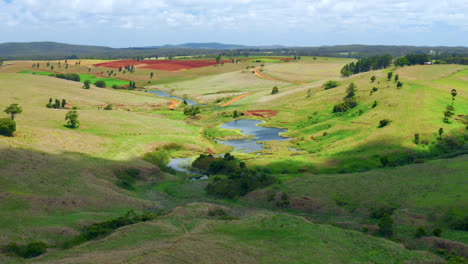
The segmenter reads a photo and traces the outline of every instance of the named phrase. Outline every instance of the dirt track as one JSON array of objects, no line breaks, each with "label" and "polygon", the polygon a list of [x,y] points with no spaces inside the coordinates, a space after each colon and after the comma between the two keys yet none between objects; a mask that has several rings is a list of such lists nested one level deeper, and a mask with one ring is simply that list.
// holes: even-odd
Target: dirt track
[{"label": "dirt track", "polygon": [[297,84],[304,85],[302,84],[306,84],[305,82],[297,81],[291,81],[287,80],[279,79],[272,77],[266,76],[260,73],[257,68],[254,68],[255,75],[256,75],[261,78],[269,80],[277,81],[286,82]]},{"label": "dirt track", "polygon": [[222,105],[220,106],[224,107],[229,105],[240,99],[249,95],[253,94],[253,92],[251,93],[249,93],[241,95],[237,97]]},{"label": "dirt track", "polygon": [[171,103],[168,107],[172,110],[176,109],[175,108],[179,103],[179,101],[175,100],[171,100]]}]

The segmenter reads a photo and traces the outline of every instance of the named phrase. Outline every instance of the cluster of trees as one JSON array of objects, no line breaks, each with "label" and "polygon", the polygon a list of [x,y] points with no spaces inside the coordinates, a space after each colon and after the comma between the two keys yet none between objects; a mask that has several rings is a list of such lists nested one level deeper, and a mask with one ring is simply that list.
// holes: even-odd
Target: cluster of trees
[{"label": "cluster of trees", "polygon": [[136,88],[136,83],[131,81],[129,83],[128,89],[131,89],[129,90],[134,89]]},{"label": "cluster of trees", "polygon": [[247,168],[244,162],[242,162],[234,156],[227,153],[222,157],[215,157],[211,155],[201,155],[193,162],[192,167],[197,169],[206,174],[214,175],[219,174],[226,175],[229,177],[223,178],[215,176],[212,182],[207,185],[206,190],[208,194],[221,197],[232,198],[243,196],[249,192],[258,188],[262,188],[273,184],[277,181],[275,177],[269,175],[264,172],[260,172]]},{"label": "cluster of trees", "polygon": [[367,58],[360,59],[355,63],[353,62],[344,66],[341,70],[341,74],[346,77],[355,74],[362,72],[367,72],[373,70],[384,69],[390,66],[393,60],[393,58],[391,55],[387,54],[388,55],[379,56],[375,56]]},{"label": "cluster of trees", "polygon": [[400,66],[417,65],[422,65],[426,62],[430,61],[430,59],[428,55],[426,54],[407,54],[406,56],[398,58],[395,63],[396,66]]},{"label": "cluster of trees", "polygon": [[106,72],[108,75],[108,77],[111,77],[112,75],[116,76],[116,73],[114,73],[114,70],[107,70]]},{"label": "cluster of trees", "polygon": [[447,58],[435,61],[434,64],[453,64],[468,65],[468,57],[447,57]]},{"label": "cluster of trees", "polygon": [[356,86],[354,83],[350,83],[346,91],[346,95],[343,99],[343,101],[337,104],[333,107],[333,111],[334,113],[341,112],[346,112],[353,108],[357,106],[357,101],[355,96],[356,94]]},{"label": "cluster of trees", "polygon": [[[124,66],[124,68],[125,69],[124,74],[126,70],[127,71],[131,72],[132,74],[135,70],[134,65],[128,65]],[[121,71],[123,70],[121,66],[119,68],[119,72],[123,72]]]},{"label": "cluster of trees", "polygon": [[59,99],[55,99],[55,101],[53,104],[53,99],[51,98],[49,98],[49,101],[47,105],[45,106],[48,108],[53,108],[58,109],[63,108],[61,109],[65,108],[66,102],[65,98],[60,101]]},{"label": "cluster of trees", "polygon": [[25,245],[18,245],[17,243],[13,242],[8,244],[5,248],[6,253],[14,254],[20,257],[27,258],[33,258],[41,255],[47,251],[47,244],[41,241],[37,241],[39,242],[31,242]]},{"label": "cluster of trees", "polygon": [[37,64],[33,64],[32,67],[35,68],[40,68],[40,63],[35,63]]},{"label": "cluster of trees", "polygon": [[51,75],[54,76],[58,78],[80,82],[80,78],[79,74],[73,73],[67,73],[65,74],[59,73]]},{"label": "cluster of trees", "polygon": [[184,115],[190,116],[194,116],[201,113],[200,107],[198,106],[188,106],[184,108]]}]

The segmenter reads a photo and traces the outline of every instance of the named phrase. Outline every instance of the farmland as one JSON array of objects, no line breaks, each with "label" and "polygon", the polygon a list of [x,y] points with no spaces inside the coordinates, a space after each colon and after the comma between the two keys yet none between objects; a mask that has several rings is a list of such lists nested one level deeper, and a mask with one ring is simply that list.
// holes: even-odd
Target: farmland
[{"label": "farmland", "polygon": [[[453,255],[467,257],[468,231],[453,228],[454,222],[467,216],[467,164],[468,67],[463,65],[423,65],[387,68],[343,77],[339,70],[354,59],[316,57],[222,57],[219,64],[211,59],[10,61],[0,68],[0,107],[18,103],[23,109],[16,119],[17,130],[12,138],[0,136],[0,210],[0,247],[12,242],[23,244],[40,240],[49,245],[46,254],[29,260],[8,254],[0,254],[1,263],[219,263],[220,258],[237,263],[445,263]],[[222,189],[222,184],[237,179],[224,170],[204,180],[192,180],[194,176],[167,168],[169,159],[228,153],[233,149],[221,142],[226,139],[250,139],[239,131],[220,128],[225,123],[240,119],[263,120],[262,126],[287,129],[282,135],[289,140],[266,141],[261,151],[249,153],[232,152],[235,158],[224,158],[222,162],[238,162],[235,169],[255,180],[239,186],[252,186],[262,181],[273,180],[241,195],[226,197],[213,195],[207,186]],[[129,210],[154,213],[154,218],[129,224],[82,243],[66,247],[87,226],[127,215]],[[343,101],[352,82],[355,86],[357,106],[345,112],[335,113],[333,107]],[[376,217],[376,210],[388,211],[393,223],[392,235],[381,233],[382,216]],[[155,95],[152,90],[163,91],[173,96],[197,101],[199,114],[182,101]],[[79,113],[80,128],[68,128],[64,119],[70,109]],[[48,99],[67,99],[64,108],[47,108]],[[80,82],[55,78],[50,74],[79,74]],[[444,123],[442,111],[453,102],[455,115]],[[387,78],[390,72],[398,75],[404,87],[397,87],[397,81]],[[428,234],[420,239],[413,234],[420,227],[424,227]],[[324,83],[330,80],[338,82],[336,87],[324,90]],[[93,85],[98,79],[106,82],[106,88],[99,88]],[[443,231],[437,236],[430,235],[436,227]],[[90,80],[91,88],[83,89],[84,80]],[[385,127],[378,126],[383,119],[391,120]],[[457,94],[454,101],[451,90],[456,88]],[[133,72],[124,68],[134,65]],[[135,81],[135,88],[126,86]]]}]

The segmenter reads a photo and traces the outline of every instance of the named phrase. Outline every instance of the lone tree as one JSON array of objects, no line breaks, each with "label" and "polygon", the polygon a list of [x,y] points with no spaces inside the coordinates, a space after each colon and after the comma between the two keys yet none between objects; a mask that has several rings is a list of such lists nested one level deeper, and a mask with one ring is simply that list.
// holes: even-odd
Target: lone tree
[{"label": "lone tree", "polygon": [[16,104],[11,104],[11,105],[7,107],[4,111],[6,114],[10,115],[12,120],[14,120],[16,114],[18,114],[22,113],[22,108]]},{"label": "lone tree", "polygon": [[396,83],[399,79],[399,75],[397,73],[394,78],[394,79]]},{"label": "lone tree", "polygon": [[375,82],[376,78],[377,77],[373,76],[372,75],[371,80],[372,83]]},{"label": "lone tree", "polygon": [[454,115],[455,115],[453,106],[449,105],[447,105],[446,108],[447,109],[443,112],[444,116],[444,122],[448,123],[449,119]]},{"label": "lone tree", "polygon": [[83,88],[86,89],[90,89],[90,84],[91,84],[90,80],[85,80],[84,83]]},{"label": "lone tree", "polygon": [[442,139],[442,135],[444,132],[443,128],[440,128],[438,132],[439,136],[439,139]]},{"label": "lone tree", "polygon": [[152,71],[150,74],[150,78],[153,78],[154,74]]},{"label": "lone tree", "polygon": [[72,128],[78,128],[80,124],[78,120],[79,115],[78,115],[77,111],[72,111],[74,110],[67,112],[65,119],[67,122],[67,127]]},{"label": "lone tree", "polygon": [[393,72],[390,72],[387,74],[387,78],[389,82],[392,78],[393,74]]},{"label": "lone tree", "polygon": [[271,94],[277,94],[279,91],[278,86],[277,88],[276,86],[272,88],[272,90]]},{"label": "lone tree", "polygon": [[451,91],[452,99],[452,109],[453,107],[454,102],[456,95],[457,97],[457,90],[456,89],[452,89]]}]

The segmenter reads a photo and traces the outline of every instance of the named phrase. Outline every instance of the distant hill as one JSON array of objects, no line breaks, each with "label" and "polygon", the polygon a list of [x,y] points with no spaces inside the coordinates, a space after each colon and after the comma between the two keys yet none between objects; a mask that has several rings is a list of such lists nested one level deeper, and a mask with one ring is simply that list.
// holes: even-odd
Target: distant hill
[{"label": "distant hill", "polygon": [[20,59],[35,59],[39,60],[50,59],[91,58],[104,58],[108,59],[129,58],[145,57],[150,56],[213,56],[221,53],[225,56],[274,55],[289,55],[342,57],[357,58],[366,57],[376,55],[390,54],[394,56],[403,56],[409,53],[427,53],[435,52],[445,54],[468,54],[468,47],[421,47],[415,46],[355,45],[322,46],[320,47],[289,47],[277,45],[271,46],[249,46],[233,44],[213,43],[188,43],[176,45],[153,46],[147,47],[114,48],[99,46],[77,45],[52,42],[38,42],[18,43],[6,43],[0,44],[0,58],[17,60]]}]

